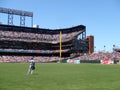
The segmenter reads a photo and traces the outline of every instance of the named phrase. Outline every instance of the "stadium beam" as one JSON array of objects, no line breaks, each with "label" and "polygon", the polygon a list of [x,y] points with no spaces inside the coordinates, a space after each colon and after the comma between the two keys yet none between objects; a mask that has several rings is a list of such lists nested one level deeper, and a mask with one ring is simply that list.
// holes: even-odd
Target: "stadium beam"
[{"label": "stadium beam", "polygon": [[26,11],[18,10],[13,9],[5,8],[0,7],[0,13],[3,13],[8,14],[8,25],[13,25],[13,15],[19,15],[20,17],[20,26],[25,26],[25,16],[30,17],[31,17],[31,26],[33,26],[33,13],[31,12]]}]

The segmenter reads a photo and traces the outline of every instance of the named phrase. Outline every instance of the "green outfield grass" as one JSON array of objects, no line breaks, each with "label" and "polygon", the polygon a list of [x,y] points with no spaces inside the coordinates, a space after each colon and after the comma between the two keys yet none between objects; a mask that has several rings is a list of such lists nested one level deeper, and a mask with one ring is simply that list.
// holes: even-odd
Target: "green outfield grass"
[{"label": "green outfield grass", "polygon": [[0,90],[120,90],[120,65],[109,65],[91,64],[60,64],[62,63],[56,64],[48,64],[46,63],[42,64],[37,63],[36,65],[36,69],[33,75],[26,75],[29,64],[25,63],[0,63]]}]

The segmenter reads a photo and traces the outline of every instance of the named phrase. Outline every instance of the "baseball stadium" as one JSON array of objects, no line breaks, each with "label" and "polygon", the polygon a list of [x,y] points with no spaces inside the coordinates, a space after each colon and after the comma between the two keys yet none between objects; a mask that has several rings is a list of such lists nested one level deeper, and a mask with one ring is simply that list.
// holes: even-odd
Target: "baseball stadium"
[{"label": "baseball stadium", "polygon": [[[97,90],[119,90],[120,88],[120,78],[119,76],[120,72],[119,68],[120,56],[120,49],[115,47],[114,45],[113,50],[113,52],[108,52],[104,50],[97,52],[93,49],[95,49],[94,42],[94,35],[91,35],[87,36],[86,34],[87,30],[85,25],[80,25],[72,26],[64,28],[56,29],[48,29],[39,27],[39,25],[33,25],[33,13],[31,12],[0,7],[0,13],[3,14],[3,13],[8,15],[8,19],[7,24],[0,23],[0,90],[57,90]],[[35,70],[33,74],[29,75],[26,74],[29,66],[29,61],[32,57],[33,58],[36,64],[35,65]],[[20,25],[16,25],[15,26],[13,16],[15,15],[19,17],[20,17]],[[30,26],[26,26],[26,17],[30,18]]]},{"label": "baseball stadium", "polygon": [[[102,61],[100,60],[102,60],[108,63],[116,63],[116,59],[118,63],[119,58],[120,60],[119,49],[114,46],[113,48],[113,52],[108,52],[104,50],[103,51],[95,52],[94,49],[95,49],[94,42],[94,35],[92,35],[86,36],[86,26],[84,25],[78,25],[64,28],[56,29],[51,29],[39,28],[39,25],[33,25],[33,13],[31,12],[19,10],[12,9],[6,8],[2,8],[1,6],[0,11],[0,12],[8,15],[8,23],[6,24],[1,23],[0,26],[0,54],[1,54],[0,58],[0,62],[28,62],[28,60],[32,57],[34,57],[35,61],[38,62],[68,62],[74,63],[74,61],[79,60],[78,62],[80,62],[80,60],[82,60],[81,62],[87,62],[84,60],[88,60],[88,63],[90,60],[94,60],[96,64],[96,62],[101,63]],[[14,17],[15,15],[19,17],[20,17],[20,25],[15,25],[14,22]],[[28,17],[32,20],[29,21],[31,25],[32,26],[26,26],[26,17]]]}]

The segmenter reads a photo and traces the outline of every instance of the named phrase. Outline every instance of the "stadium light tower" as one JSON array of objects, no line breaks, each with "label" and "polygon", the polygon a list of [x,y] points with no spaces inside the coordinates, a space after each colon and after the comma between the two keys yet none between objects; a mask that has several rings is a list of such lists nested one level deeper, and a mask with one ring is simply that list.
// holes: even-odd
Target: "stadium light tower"
[{"label": "stadium light tower", "polygon": [[3,13],[8,14],[8,25],[13,25],[13,15],[19,15],[20,17],[20,26],[25,26],[25,17],[31,17],[31,26],[33,26],[33,13],[31,12],[19,10],[10,9],[8,8],[4,8],[0,7],[0,13]]}]

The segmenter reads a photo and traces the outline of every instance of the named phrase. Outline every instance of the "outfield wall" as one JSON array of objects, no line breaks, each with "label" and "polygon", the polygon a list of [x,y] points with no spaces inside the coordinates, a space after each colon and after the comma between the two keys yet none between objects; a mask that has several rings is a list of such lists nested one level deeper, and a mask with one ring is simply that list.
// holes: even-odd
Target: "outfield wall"
[{"label": "outfield wall", "polygon": [[75,60],[69,59],[67,60],[62,60],[63,63],[72,63],[76,64],[85,63],[98,64],[118,64],[120,61],[118,60]]}]

